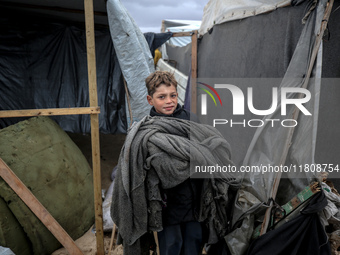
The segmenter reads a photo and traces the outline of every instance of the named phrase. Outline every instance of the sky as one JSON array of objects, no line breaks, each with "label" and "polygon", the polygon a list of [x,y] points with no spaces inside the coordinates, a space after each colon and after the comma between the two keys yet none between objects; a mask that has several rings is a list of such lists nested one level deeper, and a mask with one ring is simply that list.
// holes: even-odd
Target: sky
[{"label": "sky", "polygon": [[196,20],[201,21],[202,19],[204,6],[208,3],[208,0],[151,0],[121,0],[121,2],[135,21],[143,33],[148,32],[152,32],[159,33],[161,28],[161,24],[163,19]]}]

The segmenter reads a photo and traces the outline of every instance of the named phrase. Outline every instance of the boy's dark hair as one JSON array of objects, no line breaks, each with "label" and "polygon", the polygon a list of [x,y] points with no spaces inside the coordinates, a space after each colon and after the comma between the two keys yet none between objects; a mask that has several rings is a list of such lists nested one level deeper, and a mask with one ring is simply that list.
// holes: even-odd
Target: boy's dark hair
[{"label": "boy's dark hair", "polygon": [[177,91],[177,82],[173,74],[167,71],[154,71],[156,72],[150,74],[145,80],[146,86],[148,91],[148,95],[153,96],[156,90],[156,88],[162,84],[164,84],[167,86],[169,86],[174,85]]}]

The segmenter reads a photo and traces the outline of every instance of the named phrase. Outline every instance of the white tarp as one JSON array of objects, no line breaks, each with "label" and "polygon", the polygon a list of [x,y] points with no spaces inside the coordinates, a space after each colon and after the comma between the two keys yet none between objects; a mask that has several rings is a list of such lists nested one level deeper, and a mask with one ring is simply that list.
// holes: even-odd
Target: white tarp
[{"label": "white tarp", "polygon": [[107,3],[107,9],[110,31],[112,39],[120,66],[128,87],[131,105],[132,117],[127,113],[129,123],[131,118],[135,121],[139,121],[145,116],[149,114],[150,106],[147,102],[146,98],[147,94],[147,90],[145,84],[145,79],[150,73],[154,72],[154,61],[147,43],[144,36],[126,9],[119,0],[109,0]]},{"label": "white tarp", "polygon": [[[189,20],[163,20],[162,25],[165,33],[166,32],[174,32],[172,33],[181,32],[188,32],[196,30],[199,30],[201,23],[201,21]],[[168,42],[173,45],[181,47],[191,43],[191,37],[189,36],[185,36],[183,37],[174,37],[170,38]]]},{"label": "white tarp", "polygon": [[215,25],[223,23],[228,21],[237,20],[267,12],[271,11],[284,6],[290,5],[291,0],[210,0],[204,8],[204,12],[201,25],[199,30],[199,34],[202,35],[206,33]]}]

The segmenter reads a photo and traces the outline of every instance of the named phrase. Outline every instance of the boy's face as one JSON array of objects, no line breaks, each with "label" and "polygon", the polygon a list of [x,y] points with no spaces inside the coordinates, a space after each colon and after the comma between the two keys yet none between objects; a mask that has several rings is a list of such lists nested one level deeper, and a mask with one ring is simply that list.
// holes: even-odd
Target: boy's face
[{"label": "boy's face", "polygon": [[149,104],[155,107],[156,112],[160,113],[161,114],[170,115],[173,113],[177,106],[178,100],[178,94],[176,89],[174,85],[168,86],[164,85],[166,84],[161,84],[161,85],[157,87],[155,92],[152,96],[148,95],[147,98]]}]

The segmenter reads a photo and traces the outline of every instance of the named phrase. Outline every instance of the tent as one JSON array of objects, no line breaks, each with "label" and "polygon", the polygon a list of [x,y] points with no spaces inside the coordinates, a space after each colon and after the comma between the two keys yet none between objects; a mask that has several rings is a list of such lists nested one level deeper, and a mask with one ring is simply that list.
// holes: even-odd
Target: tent
[{"label": "tent", "polygon": [[[80,0],[64,1],[43,1],[39,0],[25,1],[17,0],[0,3],[1,21],[0,63],[1,67],[0,78],[0,129],[32,116],[45,115],[51,116],[65,131],[81,133],[91,133],[92,143],[94,180],[97,241],[98,254],[104,254],[101,210],[99,132],[113,134],[126,132],[128,124],[128,118],[132,119],[139,118],[139,114],[146,114],[148,110],[145,106],[147,101],[141,96],[135,96],[136,87],[131,86],[130,76],[123,72],[130,95],[134,96],[131,101],[132,109],[137,104],[138,112],[137,116],[129,116],[125,104],[125,88],[121,65],[112,41],[114,34],[110,33],[106,1],[85,1]],[[152,54],[143,48],[147,61],[153,66]],[[133,84],[146,94],[146,87],[139,84]],[[137,103],[142,101],[146,103],[142,107]],[[142,43],[147,46],[145,39]],[[141,52],[136,50],[137,55]]]},{"label": "tent", "polygon": [[[78,120],[91,114],[91,118],[86,118],[85,125],[72,125],[80,130],[79,126],[91,126],[92,146],[93,177],[97,233],[97,248],[98,254],[104,254],[104,250],[101,211],[100,162],[98,109],[94,22],[93,1],[52,1],[48,2],[42,1],[21,1],[5,2],[1,1],[1,8],[2,41],[1,48],[2,69],[1,76],[1,110],[2,127],[19,121],[13,118],[8,120],[3,117],[26,117],[43,115],[47,116],[68,115],[78,115]],[[58,222],[53,222],[54,228],[48,228],[69,251],[73,250],[75,254],[80,251],[62,228],[57,228]],[[88,84],[88,90],[80,86],[69,86],[74,97],[72,104],[65,105],[63,92],[68,95],[70,91],[63,86],[71,80],[71,84],[79,85],[83,83]],[[5,173],[9,173],[10,169],[2,165],[1,174],[3,178]],[[96,5],[97,15],[103,16],[102,7]],[[50,217],[44,217],[40,220],[46,224],[45,219],[54,219]],[[50,108],[49,101],[53,101],[54,108]],[[84,30],[84,16],[87,23]],[[59,72],[58,79],[53,75]],[[50,52],[53,58],[47,58]],[[82,29],[76,28],[79,23]],[[74,123],[74,119],[70,118],[69,120]],[[83,79],[88,76],[89,81]],[[56,87],[53,82],[59,83]],[[87,105],[81,104],[88,101]],[[84,65],[78,65],[78,61]],[[49,213],[45,209],[45,215]],[[72,72],[73,78],[69,77]]]},{"label": "tent", "polygon": [[[264,166],[268,167],[281,166],[303,167],[300,175],[294,174],[282,176],[276,200],[280,205],[285,204],[305,187],[316,177],[309,167],[324,164],[337,185],[339,162],[338,158],[340,138],[337,126],[340,121],[338,98],[339,94],[338,79],[340,75],[340,61],[337,54],[340,50],[337,42],[339,38],[339,3],[335,2],[329,19],[323,17],[328,1],[259,1],[211,0],[205,7],[198,43],[198,61],[197,84],[190,84],[197,87],[197,97],[190,98],[197,101],[197,108],[192,110],[197,112],[202,122],[216,127],[231,144],[233,160],[238,169],[259,169]],[[255,213],[260,203],[266,206],[271,205],[268,199],[272,198],[275,174],[251,173],[243,172],[243,201],[254,214],[260,217],[264,215],[263,211]],[[311,98],[304,106],[310,111],[311,116],[300,113],[296,120],[297,126],[284,127],[285,122],[294,120],[293,107],[288,107],[284,116],[280,110],[286,106],[281,99],[282,88],[291,87],[307,85]],[[248,228],[237,227],[237,221],[247,219],[251,230],[255,223],[245,214],[246,210],[236,203],[232,225],[234,230],[225,239],[232,254],[245,254],[250,240]],[[177,62],[180,70],[189,76],[189,71],[186,63],[190,63],[190,45],[180,48],[175,48],[167,45],[168,58]],[[329,22],[320,48],[314,49],[321,25],[325,19]],[[258,115],[255,110],[273,109],[277,108],[269,114]],[[253,194],[259,203],[252,203],[246,192]],[[275,126],[270,120],[278,120],[279,125]],[[290,93],[291,98],[298,99],[296,94]],[[273,88],[278,89],[278,94],[273,93]],[[207,85],[216,90],[215,94]],[[207,90],[211,93],[211,97],[207,95]],[[275,95],[279,101],[275,103]],[[317,58],[312,58],[316,52]],[[204,104],[206,112],[202,111]],[[241,112],[235,113],[235,108]]]},{"label": "tent", "polygon": [[[295,50],[303,28],[302,20],[310,1],[305,1],[299,5],[283,7],[270,12],[238,20],[231,21],[213,26],[209,31],[199,38],[198,47],[198,72],[197,79],[232,78],[236,79],[269,78],[277,79],[275,86],[283,78]],[[330,124],[340,122],[340,116],[337,110],[337,103],[338,87],[334,86],[340,74],[340,62],[336,53],[339,47],[337,43],[339,36],[339,15],[337,9],[339,3],[335,2],[333,9],[334,13],[331,14],[322,47],[322,77],[325,85],[321,86],[319,114],[315,156],[316,160],[335,164],[339,163],[336,156],[337,145],[340,141],[340,136]],[[226,131],[222,131],[233,146],[234,161],[239,165],[243,163],[250,142],[255,132],[254,128],[233,129],[225,127]],[[190,45],[179,48],[174,48],[167,44],[169,58],[178,62],[179,70],[189,76],[190,69],[184,66],[190,65],[191,54]],[[254,105],[259,107],[264,98],[268,98],[268,105],[272,97],[270,90],[259,87],[263,91],[255,91]],[[229,97],[224,103],[228,104],[228,108],[232,109],[232,101]],[[230,118],[233,114],[226,111],[226,118]],[[261,107],[266,110],[267,105]],[[246,91],[242,89],[246,96]],[[253,115],[249,112],[249,117]]]}]

